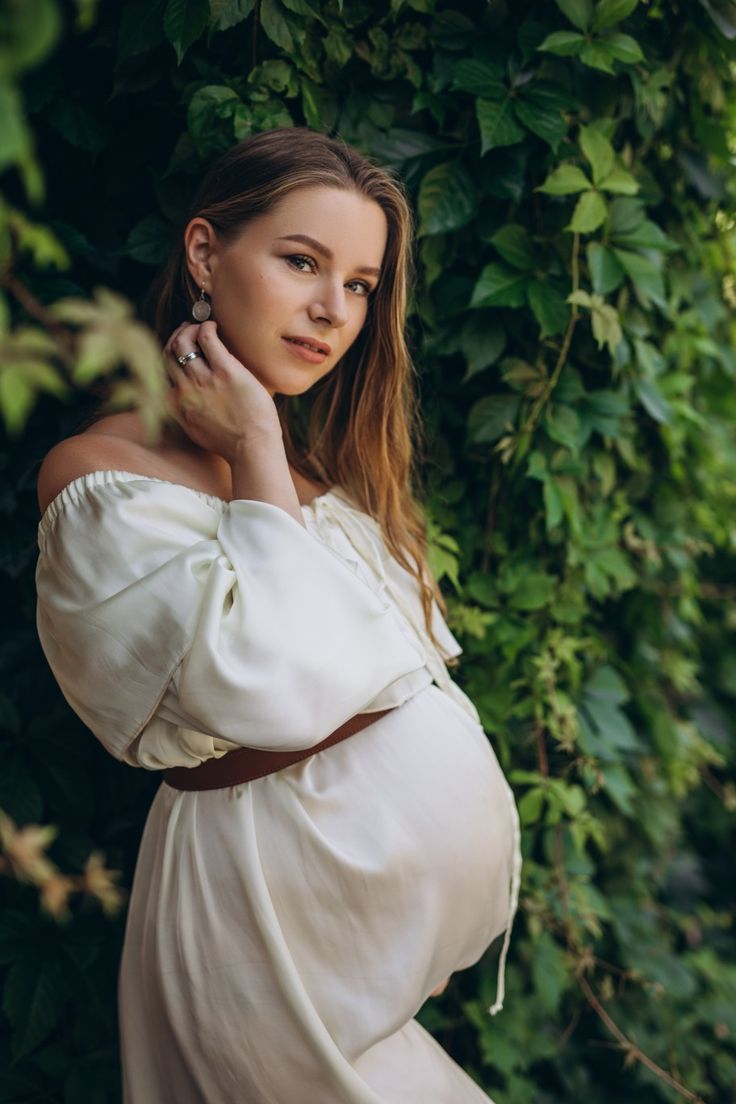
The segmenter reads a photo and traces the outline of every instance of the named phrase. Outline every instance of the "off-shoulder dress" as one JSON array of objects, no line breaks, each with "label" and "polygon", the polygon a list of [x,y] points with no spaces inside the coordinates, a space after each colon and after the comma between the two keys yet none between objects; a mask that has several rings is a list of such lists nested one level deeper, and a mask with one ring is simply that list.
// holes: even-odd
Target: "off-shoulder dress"
[{"label": "off-shoulder dress", "polygon": [[222,790],[183,792],[161,782],[146,819],[129,904],[118,994],[125,1104],[471,1104],[491,1099],[414,1018],[432,990],[452,972],[473,964],[504,931],[494,1012],[502,1006],[505,956],[517,903],[521,865],[518,817],[514,799],[472,703],[449,676],[445,661],[461,651],[435,604],[432,623],[439,650],[426,631],[417,584],[389,552],[374,521],[336,487],[303,508],[306,529],[277,506],[252,500],[222,500],[179,484],[123,471],[105,469],[76,478],[49,505],[38,528],[37,623],[41,644],[65,698],[114,757],[143,769],[191,766],[240,746],[285,750],[310,748],[355,714],[397,707],[357,734],[274,774]]}]

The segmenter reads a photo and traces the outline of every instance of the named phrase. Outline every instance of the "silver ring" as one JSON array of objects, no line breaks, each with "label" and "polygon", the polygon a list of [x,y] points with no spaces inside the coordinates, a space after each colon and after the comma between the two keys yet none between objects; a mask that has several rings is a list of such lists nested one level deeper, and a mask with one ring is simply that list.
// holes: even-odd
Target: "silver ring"
[{"label": "silver ring", "polygon": [[189,361],[202,356],[201,352],[191,351],[186,354],[179,356],[176,358],[179,364],[183,366]]}]

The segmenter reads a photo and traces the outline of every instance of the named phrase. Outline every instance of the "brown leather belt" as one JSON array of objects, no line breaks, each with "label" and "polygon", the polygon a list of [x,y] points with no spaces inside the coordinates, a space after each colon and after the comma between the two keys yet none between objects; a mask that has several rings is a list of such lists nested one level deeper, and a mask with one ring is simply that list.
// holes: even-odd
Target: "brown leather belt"
[{"label": "brown leather belt", "polygon": [[163,770],[163,780],[177,790],[192,791],[218,789],[250,781],[278,771],[335,744],[360,731],[392,710],[387,709],[376,712],[356,714],[320,743],[305,749],[295,751],[279,752],[246,747],[235,749],[218,758],[211,758],[195,767],[173,767]]}]

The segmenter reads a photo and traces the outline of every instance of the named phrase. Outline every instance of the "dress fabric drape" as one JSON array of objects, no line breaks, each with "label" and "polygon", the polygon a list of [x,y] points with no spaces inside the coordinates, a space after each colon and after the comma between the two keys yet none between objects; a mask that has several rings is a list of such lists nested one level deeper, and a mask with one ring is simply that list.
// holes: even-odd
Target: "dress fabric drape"
[{"label": "dress fabric drape", "polygon": [[304,507],[306,530],[276,506],[247,500],[227,502],[173,483],[125,472],[104,471],[74,479],[49,506],[39,526],[38,625],[40,639],[63,694],[112,755],[142,769],[190,766],[239,746],[309,749],[354,713],[396,707],[360,733],[273,775],[221,790],[183,793],[161,783],[146,819],[130,898],[118,992],[125,1104],[292,1104],[470,1104],[491,1099],[413,1018],[432,990],[451,973],[474,963],[503,932],[495,1013],[503,1003],[503,967],[518,896],[521,863],[518,817],[513,797],[472,703],[449,676],[444,662],[461,651],[435,604],[433,626],[438,648],[426,631],[417,583],[388,552],[377,525],[336,488]]}]

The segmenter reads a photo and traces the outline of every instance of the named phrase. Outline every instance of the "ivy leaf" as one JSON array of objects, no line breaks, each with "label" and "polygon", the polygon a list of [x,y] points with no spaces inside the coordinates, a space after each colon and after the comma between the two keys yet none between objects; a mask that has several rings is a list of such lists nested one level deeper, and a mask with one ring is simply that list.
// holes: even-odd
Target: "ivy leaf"
[{"label": "ivy leaf", "polygon": [[585,36],[577,32],[567,31],[559,31],[548,35],[541,45],[537,47],[538,50],[552,53],[558,56],[576,56],[580,54],[586,42]]},{"label": "ivy leaf", "polygon": [[642,379],[636,381],[635,388],[641,403],[653,419],[660,423],[671,424],[673,415],[671,406],[661,393],[656,383],[652,380]]},{"label": "ivy leaf", "polygon": [[504,92],[504,98],[498,100],[480,99],[476,100],[476,113],[481,135],[481,155],[494,148],[513,145],[523,139],[524,131],[515,118],[512,100],[508,91],[502,85]]},{"label": "ivy leaf", "polygon": [[634,816],[633,798],[636,794],[636,788],[629,773],[621,763],[613,763],[604,767],[602,771],[604,789],[609,795],[612,801],[623,814],[630,817]]},{"label": "ivy leaf", "polygon": [[60,963],[42,956],[33,955],[13,964],[8,971],[3,996],[3,1009],[13,1029],[13,1059],[17,1061],[32,1051],[44,1040],[59,1021],[68,998],[62,976]]},{"label": "ivy leaf", "polygon": [[563,113],[569,106],[568,100],[561,96],[558,89],[553,86],[538,83],[527,90],[522,88],[516,100],[515,109],[517,119],[529,130],[548,143],[555,153],[567,132],[568,124]]},{"label": "ivy leaf", "polygon": [[525,291],[528,280],[527,275],[502,264],[494,262],[484,268],[473,291],[470,306],[475,307],[505,306],[520,307],[525,304]]},{"label": "ivy leaf", "polygon": [[172,227],[156,215],[147,215],[130,231],[126,244],[125,251],[126,255],[144,264],[158,265],[164,262],[173,243]]},{"label": "ivy leaf", "polygon": [[490,238],[490,242],[505,261],[521,271],[526,271],[532,268],[534,264],[534,254],[532,244],[527,229],[517,224],[509,224],[504,226]]},{"label": "ivy leaf", "polygon": [[256,0],[209,0],[210,14],[210,24],[214,30],[223,31],[231,28],[246,19],[254,9]]},{"label": "ivy leaf", "polygon": [[570,223],[567,229],[579,233],[589,233],[595,230],[605,221],[607,214],[607,207],[605,201],[598,191],[590,190],[582,194],[578,201]]},{"label": "ivy leaf", "polygon": [[534,190],[553,195],[563,195],[576,193],[591,188],[591,182],[579,167],[571,164],[563,164],[556,167],[541,186]]},{"label": "ivy leaf", "polygon": [[295,41],[283,7],[279,0],[262,0],[260,8],[261,25],[266,35],[277,45],[290,54],[295,50]]},{"label": "ivy leaf", "polygon": [[622,333],[618,313],[610,304],[605,303],[601,295],[597,294],[591,295],[580,289],[568,297],[568,302],[572,304],[585,307],[591,310],[591,324],[599,349],[607,343],[612,354],[622,338]]},{"label": "ivy leaf", "polygon": [[617,259],[638,292],[646,304],[650,299],[659,306],[664,306],[666,301],[664,283],[662,273],[656,264],[648,258],[636,253],[616,248],[614,252]]},{"label": "ivy leaf", "polygon": [[319,21],[324,24],[324,19],[314,7],[308,3],[308,0],[281,0],[284,7],[296,14],[308,17]]},{"label": "ivy leaf", "polygon": [[591,166],[594,184],[598,186],[604,178],[608,176],[613,168],[615,155],[612,145],[596,126],[580,126],[579,140],[582,151]]},{"label": "ivy leaf", "polygon": [[593,14],[593,9],[592,0],[556,0],[557,6],[570,21],[581,30],[587,31],[591,25]]},{"label": "ivy leaf", "polygon": [[232,125],[231,121],[240,102],[238,95],[233,89],[223,85],[205,85],[195,92],[189,105],[187,113],[187,121],[192,138],[201,157],[219,154],[231,142]]},{"label": "ivy leaf", "polygon": [[619,33],[611,33],[601,36],[597,41],[613,58],[626,64],[634,64],[644,60],[644,55],[637,41],[629,35]]},{"label": "ivy leaf", "polygon": [[441,233],[457,229],[465,225],[475,216],[477,208],[477,195],[475,185],[470,175],[458,161],[448,161],[435,166],[424,176],[420,186],[418,198],[418,209],[420,217],[419,236]]},{"label": "ivy leaf", "polygon": [[547,408],[544,425],[546,432],[550,439],[564,446],[574,453],[578,453],[580,438],[580,418],[576,411],[570,406],[560,403],[555,403]]},{"label": "ivy leaf", "polygon": [[529,572],[518,577],[513,590],[509,597],[509,604],[511,608],[518,610],[531,611],[542,608],[550,603],[557,585],[557,577],[541,572]]},{"label": "ivy leaf", "polygon": [[600,188],[611,193],[627,195],[635,195],[639,190],[639,184],[633,176],[625,170],[615,166],[611,171],[599,184]]},{"label": "ivy leaf", "polygon": [[473,313],[463,324],[460,336],[460,347],[466,362],[467,368],[463,382],[495,363],[503,352],[506,344],[506,335],[494,312],[480,310]]},{"label": "ivy leaf", "polygon": [[590,67],[614,75],[614,70],[612,64],[613,58],[608,50],[597,42],[587,43],[580,55],[582,62]]},{"label": "ivy leaf", "polygon": [[638,4],[638,0],[600,0],[595,9],[592,25],[593,31],[600,31],[624,20],[631,14]]},{"label": "ivy leaf", "polygon": [[472,59],[464,59],[453,65],[453,87],[459,90],[471,93],[477,96],[492,99],[497,99],[505,95],[507,90],[502,82],[504,71],[501,65]]},{"label": "ivy leaf", "polygon": [[178,64],[182,62],[184,55],[189,48],[201,35],[207,27],[210,15],[208,0],[169,0],[164,15],[164,31],[167,38],[174,48],[176,52]]},{"label": "ivy leaf", "polygon": [[166,0],[131,0],[122,7],[118,32],[118,64],[131,57],[149,52],[164,41],[162,9]]},{"label": "ivy leaf", "polygon": [[541,328],[541,337],[551,336],[562,332],[566,329],[570,315],[570,311],[563,295],[549,281],[535,280],[527,286],[527,297],[529,305],[535,317]]},{"label": "ivy leaf", "polygon": [[[680,247],[673,242],[661,229],[657,224],[650,220],[645,220],[639,223],[636,228],[627,232],[615,229],[613,225],[613,218],[611,217],[609,224],[609,233],[614,244],[625,248],[645,250],[654,249],[663,252],[671,252],[678,251]],[[615,203],[611,205],[611,216],[612,216]]]},{"label": "ivy leaf", "polygon": [[604,296],[619,287],[624,278],[625,273],[612,251],[598,242],[589,242],[587,248],[587,256],[593,290],[600,295]]},{"label": "ivy leaf", "polygon": [[519,395],[486,395],[477,401],[470,410],[468,418],[468,437],[472,443],[489,443],[497,440],[514,424],[521,401]]},{"label": "ivy leaf", "polygon": [[543,498],[545,510],[545,524],[548,533],[557,527],[563,519],[564,515],[562,500],[558,488],[553,480],[548,479],[543,482]]}]

